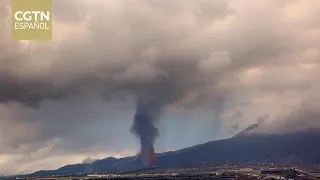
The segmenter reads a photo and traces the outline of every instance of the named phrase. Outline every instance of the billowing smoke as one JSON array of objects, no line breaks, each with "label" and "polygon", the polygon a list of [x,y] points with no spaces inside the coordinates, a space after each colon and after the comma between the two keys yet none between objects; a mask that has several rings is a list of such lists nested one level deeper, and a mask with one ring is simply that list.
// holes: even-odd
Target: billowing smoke
[{"label": "billowing smoke", "polygon": [[[21,143],[33,148],[35,143],[41,144],[57,137],[63,141],[69,137],[77,140],[76,145],[93,139],[85,141],[79,136],[88,124],[101,123],[96,111],[86,113],[88,106],[85,105],[89,97],[107,100],[97,106],[95,99],[91,109],[117,107],[117,103],[122,102],[130,107],[126,109],[119,108],[129,122],[132,118],[127,111],[137,108],[133,119],[132,132],[141,140],[141,152],[147,165],[154,160],[153,146],[158,135],[157,122],[167,110],[177,113],[181,110],[198,114],[192,123],[207,127],[215,126],[218,130],[231,123],[236,124],[235,129],[243,123],[251,123],[261,114],[270,114],[269,122],[276,114],[291,110],[283,119],[289,119],[285,127],[319,126],[319,105],[306,106],[296,112],[292,111],[309,93],[310,87],[316,91],[308,101],[316,101],[320,87],[314,85],[319,84],[320,70],[319,1],[309,0],[283,1],[263,1],[249,0],[248,5],[232,0],[182,0],[168,1],[154,0],[118,1],[66,0],[62,3],[54,2],[53,42],[19,42],[11,40],[10,1],[0,0],[0,146],[6,148],[3,154],[13,153],[11,146],[18,147]],[[211,140],[215,136],[208,133],[188,141],[193,144],[199,143],[198,139]],[[309,123],[293,123],[296,119],[311,119]],[[98,141],[107,145],[110,149],[115,144],[110,141]],[[194,133],[199,129],[191,126],[187,129]],[[62,106],[69,110],[57,112]],[[84,117],[74,116],[82,113],[88,115]],[[78,103],[67,103],[75,99]],[[243,115],[232,115],[234,111]],[[102,121],[113,121],[105,117]],[[72,145],[72,151],[79,149]],[[92,147],[85,143],[82,147]],[[178,135],[173,139],[183,138]],[[211,112],[205,115],[202,111]],[[132,108],[131,103],[137,105]],[[12,132],[12,128],[19,129]]]},{"label": "billowing smoke", "polygon": [[147,100],[139,99],[137,103],[136,112],[135,116],[134,116],[132,129],[133,133],[137,135],[140,139],[141,147],[141,155],[143,156],[145,165],[150,165],[149,158],[148,159],[149,154],[153,152],[154,151],[154,147],[153,147],[155,140],[158,135],[158,130],[156,126],[155,127],[155,123],[161,111],[162,106],[155,102],[151,102]]}]

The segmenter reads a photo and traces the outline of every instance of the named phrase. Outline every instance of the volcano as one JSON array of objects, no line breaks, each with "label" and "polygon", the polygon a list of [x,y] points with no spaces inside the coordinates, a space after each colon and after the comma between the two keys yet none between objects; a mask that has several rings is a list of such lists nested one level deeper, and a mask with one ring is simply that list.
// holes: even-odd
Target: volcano
[{"label": "volcano", "polygon": [[147,149],[141,151],[143,152],[141,152],[143,157],[145,166],[148,168],[155,167],[156,165],[156,155],[154,151],[154,148],[151,148]]},{"label": "volcano", "polygon": [[27,176],[48,175],[63,175],[79,173],[87,173],[111,171],[113,172],[143,169],[147,167],[151,167],[156,165],[156,168],[166,167],[195,166],[204,163],[246,163],[251,162],[289,164],[320,164],[320,153],[319,149],[320,145],[320,129],[312,129],[304,131],[282,134],[276,134],[268,135],[264,134],[246,133],[257,127],[254,124],[237,135],[230,138],[209,142],[191,147],[169,152],[155,154],[153,148],[143,152],[146,156],[135,156],[117,159],[115,158],[108,158],[96,161],[90,164],[80,164],[68,165],[57,170],[45,171],[40,171]]}]

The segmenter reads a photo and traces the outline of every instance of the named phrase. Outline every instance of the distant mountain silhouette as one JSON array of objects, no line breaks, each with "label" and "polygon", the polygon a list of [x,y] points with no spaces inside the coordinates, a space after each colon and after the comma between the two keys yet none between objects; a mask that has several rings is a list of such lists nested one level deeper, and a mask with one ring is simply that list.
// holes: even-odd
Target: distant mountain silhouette
[{"label": "distant mountain silhouette", "polygon": [[[214,141],[179,150],[157,154],[157,167],[193,166],[203,163],[224,163],[228,162],[235,163],[260,162],[289,163],[295,163],[320,164],[320,153],[319,149],[320,145],[320,131],[319,129],[284,134],[266,135],[250,134],[249,132],[259,126],[254,124],[232,138]],[[133,157],[129,157],[117,159],[115,158],[107,158],[95,161],[90,164],[75,164],[62,167],[56,170],[42,171],[38,171],[32,174],[26,175],[28,176],[61,175],[79,174],[110,171],[127,171],[145,168],[140,157],[138,155]]]}]

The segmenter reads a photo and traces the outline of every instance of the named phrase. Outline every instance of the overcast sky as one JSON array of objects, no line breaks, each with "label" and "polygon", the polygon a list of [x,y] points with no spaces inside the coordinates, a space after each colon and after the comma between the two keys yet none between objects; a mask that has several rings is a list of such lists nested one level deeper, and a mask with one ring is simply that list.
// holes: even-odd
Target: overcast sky
[{"label": "overcast sky", "polygon": [[46,42],[24,41],[12,41],[10,21],[11,1],[1,0],[0,5],[0,173],[5,175],[20,173],[27,173],[42,169],[53,169],[69,163],[78,163],[88,158],[103,158],[109,156],[121,157],[136,154],[139,150],[139,140],[130,132],[137,97],[147,97],[161,102],[164,109],[156,123],[160,133],[155,143],[155,150],[159,152],[181,148],[217,139],[230,137],[253,123],[263,123],[265,127],[259,132],[270,133],[301,130],[320,127],[320,80],[320,1],[314,0],[130,0],[53,0],[53,40]]}]

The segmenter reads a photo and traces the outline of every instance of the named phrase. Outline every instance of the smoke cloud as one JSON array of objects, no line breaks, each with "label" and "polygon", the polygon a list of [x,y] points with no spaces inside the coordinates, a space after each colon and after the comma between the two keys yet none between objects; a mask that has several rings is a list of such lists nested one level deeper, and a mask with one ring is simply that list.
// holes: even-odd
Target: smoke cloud
[{"label": "smoke cloud", "polygon": [[158,130],[155,126],[155,121],[156,121],[158,117],[162,107],[161,107],[155,103],[149,102],[144,101],[146,100],[139,100],[137,104],[136,111],[133,121],[132,131],[140,138],[141,146],[141,153],[145,150],[153,149],[153,147],[155,140],[158,135]]},{"label": "smoke cloud", "polygon": [[[145,148],[153,148],[156,138],[164,144],[160,149],[180,148],[221,137],[225,138],[224,130],[233,125],[238,130],[255,123],[257,118],[267,114],[264,124],[281,127],[278,123],[286,122],[284,127],[296,130],[303,125],[310,127],[319,127],[319,107],[316,103],[317,94],[309,91],[319,92],[320,25],[319,18],[319,2],[311,0],[280,1],[276,0],[264,1],[249,0],[245,3],[234,0],[187,0],[165,1],[149,0],[115,1],[85,0],[60,2],[54,1],[53,42],[12,41],[10,34],[10,1],[0,1],[0,147],[0,154],[14,160],[23,156],[26,163],[31,156],[30,161],[35,162],[38,153],[48,152],[39,157],[66,153],[85,153],[91,146],[96,151],[114,151],[127,148],[138,148],[131,144],[130,128],[140,141],[142,155]],[[167,147],[170,140],[173,145],[182,142],[178,147]],[[15,171],[16,164],[4,172]],[[5,167],[6,162],[0,162],[0,167]],[[57,162],[57,166],[65,163]],[[180,133],[187,130],[188,134]]]}]

